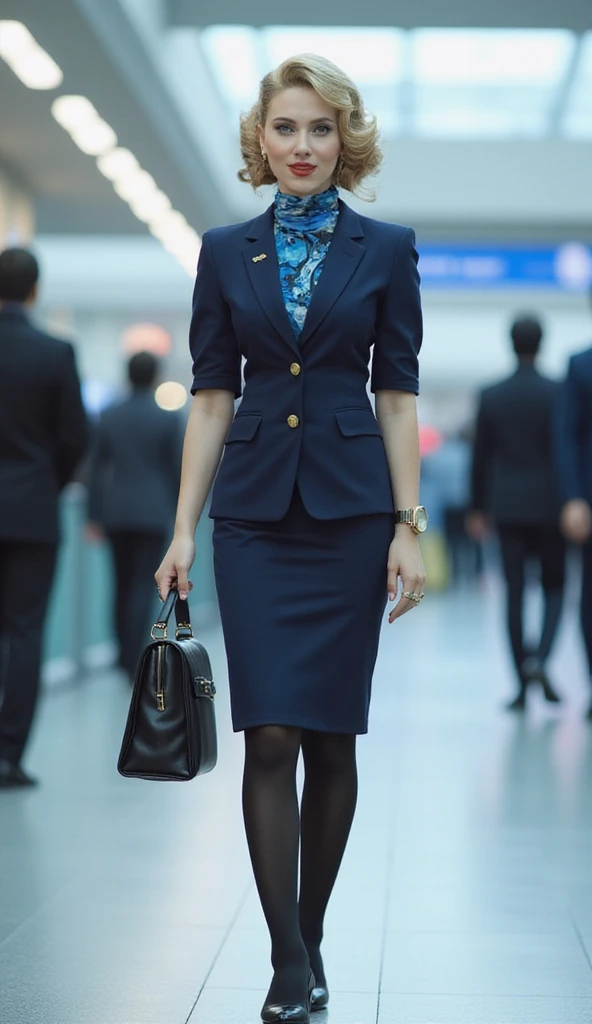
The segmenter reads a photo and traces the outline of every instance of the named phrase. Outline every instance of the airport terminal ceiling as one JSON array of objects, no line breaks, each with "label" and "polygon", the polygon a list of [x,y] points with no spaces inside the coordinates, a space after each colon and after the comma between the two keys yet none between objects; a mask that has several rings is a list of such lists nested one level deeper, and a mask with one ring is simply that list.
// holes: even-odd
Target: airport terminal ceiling
[{"label": "airport terminal ceiling", "polygon": [[[44,91],[27,89],[0,59],[0,167],[35,197],[38,233],[147,235],[146,223],[136,218],[97,168],[95,158],[79,151],[51,115],[52,102],[61,94],[86,96],[117,136],[117,146],[128,148],[194,230],[200,233],[214,224],[247,217],[259,211],[262,202],[235,180],[238,158],[235,107],[249,102],[267,58],[311,41],[350,52],[351,40],[343,30],[358,27],[359,68],[375,67],[375,78],[364,90],[383,116],[386,162],[373,215],[415,223],[426,237],[564,239],[592,240],[592,210],[589,183],[592,178],[592,12],[589,0],[500,2],[408,5],[377,0],[364,4],[302,1],[298,6],[301,33],[286,36],[290,8],[260,0],[249,5],[233,0],[203,3],[181,0],[57,0],[1,0],[0,19],[21,21],[60,67],[65,77],[58,89]],[[437,29],[536,30],[533,82],[510,75],[483,83],[422,81],[409,73],[409,58],[438,52]],[[249,95],[239,95],[216,54],[230,55],[238,40],[246,60],[250,48],[265,55],[251,77],[243,75]],[[471,90],[482,99],[482,107],[460,113],[445,131],[442,110],[429,111],[435,92],[444,90],[460,108]],[[479,112],[498,103],[497,122]]]}]

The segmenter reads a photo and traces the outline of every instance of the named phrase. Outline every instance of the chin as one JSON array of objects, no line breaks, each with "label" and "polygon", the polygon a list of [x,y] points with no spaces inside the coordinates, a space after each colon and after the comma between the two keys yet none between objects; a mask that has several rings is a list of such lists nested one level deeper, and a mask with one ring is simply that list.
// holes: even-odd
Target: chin
[{"label": "chin", "polygon": [[326,191],[330,186],[333,180],[327,179],[319,182],[315,174],[305,178],[291,177],[289,181],[282,182],[278,180],[279,190],[285,193],[304,197]]}]

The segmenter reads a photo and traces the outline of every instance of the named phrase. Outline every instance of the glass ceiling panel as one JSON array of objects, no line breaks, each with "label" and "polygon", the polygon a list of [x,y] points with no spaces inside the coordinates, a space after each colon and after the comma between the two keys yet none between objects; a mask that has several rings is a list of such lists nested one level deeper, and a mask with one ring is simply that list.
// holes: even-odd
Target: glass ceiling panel
[{"label": "glass ceiling panel", "polygon": [[416,81],[435,84],[493,85],[526,84],[545,86],[557,85],[566,73],[575,43],[575,36],[570,31],[524,30],[483,30],[425,29],[411,32],[411,60],[413,77]]},{"label": "glass ceiling panel", "polygon": [[545,134],[548,128],[549,116],[555,92],[548,89],[505,87],[478,87],[467,89],[460,86],[446,86],[424,85],[416,87],[413,96],[414,108],[409,117],[410,126],[419,134],[443,137],[472,138],[537,137]]},{"label": "glass ceiling panel", "polygon": [[[260,30],[244,26],[213,26],[200,32],[200,41],[236,130],[239,113],[249,108],[256,98],[259,82],[266,72],[291,55],[306,52],[320,53],[343,68],[360,85],[368,109],[377,115],[383,135],[387,138],[405,132],[452,138],[532,137],[547,134],[557,95],[571,64],[577,37],[569,31],[447,30],[424,29],[407,32],[398,29],[291,27],[269,26]],[[592,33],[587,34],[578,73],[562,128],[569,135],[582,135],[592,117]]]},{"label": "glass ceiling panel", "polygon": [[577,139],[592,139],[592,32],[588,32],[582,39],[578,63],[576,71],[566,106],[562,127],[563,132],[569,137]]},{"label": "glass ceiling panel", "polygon": [[249,108],[256,98],[261,74],[259,50],[259,35],[257,31],[247,26],[216,26],[199,33],[204,52],[224,99],[228,104],[235,119],[240,112]]},{"label": "glass ceiling panel", "polygon": [[405,69],[405,34],[402,30],[388,29],[334,27],[318,28],[278,28],[270,27],[262,31],[269,60],[268,67],[273,68],[289,57],[301,53],[315,53],[325,57],[340,67],[362,88],[366,85],[391,85],[402,79]]}]

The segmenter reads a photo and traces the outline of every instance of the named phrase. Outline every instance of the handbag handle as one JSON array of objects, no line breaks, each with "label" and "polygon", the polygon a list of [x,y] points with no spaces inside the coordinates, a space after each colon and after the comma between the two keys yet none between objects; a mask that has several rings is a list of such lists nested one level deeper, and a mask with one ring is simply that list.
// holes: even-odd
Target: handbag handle
[{"label": "handbag handle", "polygon": [[176,640],[193,638],[188,602],[179,597],[176,589],[172,588],[163,604],[159,619],[152,627],[151,634],[153,640],[166,640],[168,623],[174,607],[175,610],[176,625],[175,636]]}]

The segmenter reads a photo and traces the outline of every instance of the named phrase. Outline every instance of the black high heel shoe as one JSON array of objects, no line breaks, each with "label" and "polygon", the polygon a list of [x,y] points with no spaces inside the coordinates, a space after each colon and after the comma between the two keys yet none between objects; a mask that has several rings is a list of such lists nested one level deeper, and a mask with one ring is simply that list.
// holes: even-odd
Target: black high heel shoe
[{"label": "black high heel shoe", "polygon": [[329,1003],[329,991],[326,985],[322,986],[315,986],[312,992],[311,999],[311,1012],[317,1012],[326,1009]]},{"label": "black high heel shoe", "polygon": [[315,978],[311,971],[309,978],[309,982],[308,993],[305,1005],[301,1004],[282,1004],[268,1003],[263,1006],[261,1013],[261,1019],[264,1024],[310,1024],[310,1018],[312,999],[315,988]]}]

